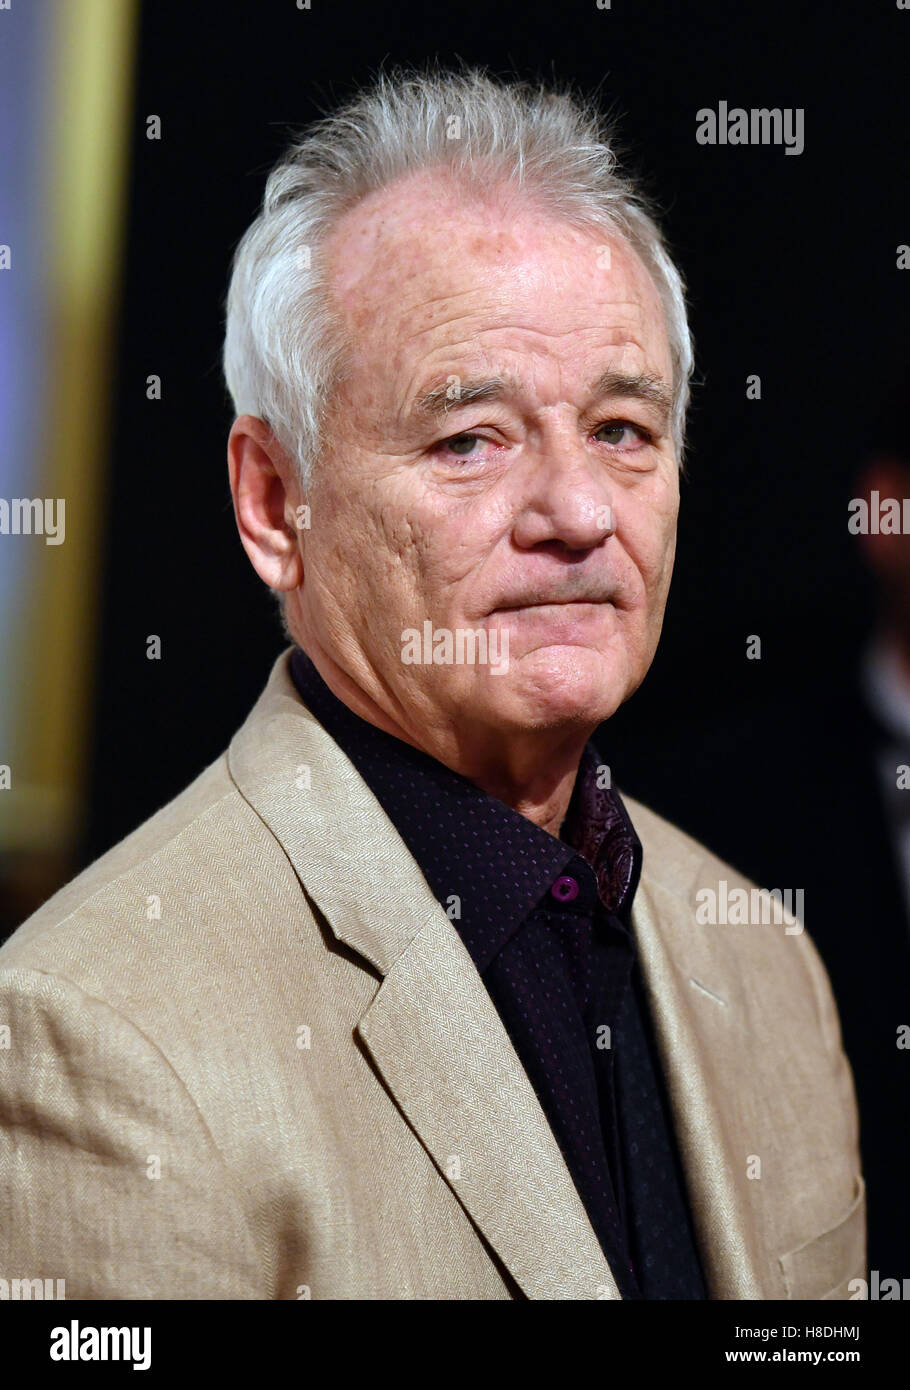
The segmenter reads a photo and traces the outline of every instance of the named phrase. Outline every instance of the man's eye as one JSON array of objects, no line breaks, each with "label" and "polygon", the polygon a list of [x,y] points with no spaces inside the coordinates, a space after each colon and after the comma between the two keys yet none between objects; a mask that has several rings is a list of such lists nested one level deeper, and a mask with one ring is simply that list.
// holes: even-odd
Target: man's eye
[{"label": "man's eye", "polygon": [[649,438],[647,431],[627,421],[613,421],[602,424],[595,433],[595,437],[601,436],[603,442],[615,447],[621,445],[624,434],[628,431],[634,432],[638,437],[639,442],[648,442]]},{"label": "man's eye", "polygon": [[482,442],[478,435],[465,433],[443,441],[437,446],[461,457],[469,457],[476,443]]},{"label": "man's eye", "polygon": [[[618,448],[623,447],[631,451],[651,440],[650,434],[643,428],[626,421],[611,421],[603,424],[595,432],[595,437],[612,447]],[[444,453],[467,459],[480,451],[474,446],[481,446],[488,441],[484,437],[473,433],[466,432],[441,441],[435,447]]]}]

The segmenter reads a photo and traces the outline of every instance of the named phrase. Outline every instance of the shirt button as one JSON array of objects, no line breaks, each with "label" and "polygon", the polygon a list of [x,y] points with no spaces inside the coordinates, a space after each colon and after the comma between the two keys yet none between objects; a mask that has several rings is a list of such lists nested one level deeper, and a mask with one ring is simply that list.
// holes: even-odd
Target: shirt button
[{"label": "shirt button", "polygon": [[556,879],[551,888],[551,895],[561,902],[568,902],[574,900],[579,894],[579,886],[576,879],[566,874]]}]

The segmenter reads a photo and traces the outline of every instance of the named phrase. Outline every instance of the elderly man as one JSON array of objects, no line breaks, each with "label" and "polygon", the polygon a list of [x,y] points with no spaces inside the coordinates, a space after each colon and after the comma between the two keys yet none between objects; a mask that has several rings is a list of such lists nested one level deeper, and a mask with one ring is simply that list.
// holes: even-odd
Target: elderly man
[{"label": "elderly man", "polygon": [[[826,975],[797,918],[756,912],[757,890],[692,840],[617,793],[594,733],[641,684],[655,653],[671,576],[691,353],[680,278],[640,197],[620,174],[598,115],[570,95],[495,82],[479,72],[387,76],[296,142],[269,177],[261,213],[238,246],[228,302],[225,371],[237,412],[227,449],[238,531],[257,574],[281,598],[290,647],[228,750],[192,786],[49,902],[0,952],[0,1018],[8,1027],[0,1102],[0,1270],[65,1278],[68,1298],[845,1298],[864,1273],[864,1201],[853,1090]],[[745,918],[702,909],[735,900],[752,904]]]}]

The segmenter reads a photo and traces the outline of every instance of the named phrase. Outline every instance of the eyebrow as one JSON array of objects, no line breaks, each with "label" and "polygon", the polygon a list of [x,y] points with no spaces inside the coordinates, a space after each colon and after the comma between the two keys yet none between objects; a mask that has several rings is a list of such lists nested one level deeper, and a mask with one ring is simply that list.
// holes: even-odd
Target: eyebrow
[{"label": "eyebrow", "polygon": [[[419,396],[414,403],[414,413],[432,418],[446,417],[450,411],[462,408],[478,401],[499,399],[520,387],[516,379],[498,376],[461,382],[457,385],[447,382]],[[589,387],[589,397],[599,400],[611,397],[627,397],[641,401],[657,411],[661,426],[665,428],[669,421],[672,405],[672,393],[662,378],[647,373],[629,374],[608,368]]]}]

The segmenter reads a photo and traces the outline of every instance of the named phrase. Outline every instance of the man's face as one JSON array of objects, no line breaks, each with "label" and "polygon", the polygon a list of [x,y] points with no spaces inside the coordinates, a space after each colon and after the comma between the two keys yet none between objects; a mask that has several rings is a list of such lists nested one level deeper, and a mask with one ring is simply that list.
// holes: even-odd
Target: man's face
[{"label": "man's face", "polygon": [[[311,528],[303,533],[305,583],[293,596],[288,615],[304,645],[319,644],[365,689],[380,690],[404,728],[459,726],[465,736],[598,725],[641,683],[656,650],[671,576],[678,505],[678,468],[665,408],[601,380],[608,374],[656,381],[670,398],[671,360],[659,295],[639,259],[618,240],[574,228],[524,201],[496,198],[474,203],[438,173],[420,174],[371,196],[345,217],[329,242],[333,292],[357,351],[329,410],[323,455],[310,490]],[[403,633],[486,630],[494,658],[507,632],[508,664],[410,664],[403,660]],[[472,384],[498,382],[471,400]],[[441,387],[437,409],[420,400]]]}]

